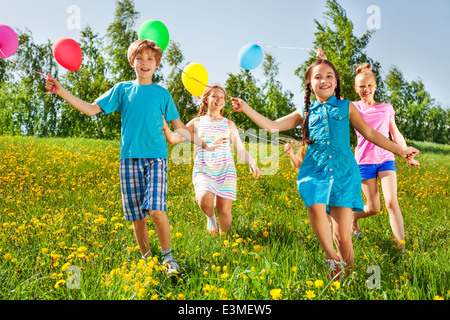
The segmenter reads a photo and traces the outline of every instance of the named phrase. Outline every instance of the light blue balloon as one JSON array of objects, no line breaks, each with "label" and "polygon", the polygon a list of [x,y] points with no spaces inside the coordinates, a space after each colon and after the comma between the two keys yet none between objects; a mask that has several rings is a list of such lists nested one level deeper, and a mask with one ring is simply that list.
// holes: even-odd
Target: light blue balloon
[{"label": "light blue balloon", "polygon": [[261,46],[255,43],[249,43],[241,48],[238,54],[238,60],[241,67],[247,70],[251,70],[256,68],[261,64],[263,57],[263,52]]}]

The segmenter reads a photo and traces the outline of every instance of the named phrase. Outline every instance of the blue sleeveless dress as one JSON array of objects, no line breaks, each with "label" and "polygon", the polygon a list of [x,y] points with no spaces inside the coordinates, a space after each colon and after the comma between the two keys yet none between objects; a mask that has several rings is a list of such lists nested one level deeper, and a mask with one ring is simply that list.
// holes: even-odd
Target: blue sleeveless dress
[{"label": "blue sleeveless dress", "polygon": [[316,203],[326,204],[327,208],[333,206],[347,207],[357,211],[363,211],[364,206],[361,191],[361,178],[359,169],[350,146],[349,100],[339,100],[333,95],[322,105],[316,99],[310,107],[309,118],[309,125],[310,139],[314,142],[307,147],[306,153],[297,178],[298,191],[307,208]]}]

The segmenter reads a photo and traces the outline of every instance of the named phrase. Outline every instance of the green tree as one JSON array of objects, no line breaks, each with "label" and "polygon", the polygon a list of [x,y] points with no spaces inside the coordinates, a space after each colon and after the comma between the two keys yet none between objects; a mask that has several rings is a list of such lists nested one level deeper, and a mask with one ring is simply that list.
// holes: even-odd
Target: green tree
[{"label": "green tree", "polygon": [[[262,87],[265,98],[265,105],[264,110],[267,117],[271,119],[277,119],[287,115],[295,111],[296,109],[293,100],[294,94],[288,90],[289,91],[283,91],[281,82],[276,79],[279,73],[279,69],[278,64],[273,56],[266,53],[263,61],[262,66],[266,80]],[[301,132],[300,128],[296,128],[282,133],[286,135],[297,138],[301,137]]]},{"label": "green tree", "polygon": [[[241,68],[240,72],[237,74],[228,73],[228,77],[225,83],[225,90],[229,96],[241,98],[245,101],[254,109],[265,116],[268,115],[265,110],[265,98],[263,94],[263,90],[258,86],[257,80],[250,71]],[[260,128],[244,114],[237,112],[231,112],[229,118],[234,121],[237,126],[244,130],[252,128],[256,129]],[[229,102],[227,100],[226,110],[232,110]]]},{"label": "green tree", "polygon": [[389,71],[385,79],[385,83],[387,92],[387,101],[392,104],[396,112],[396,120],[399,129],[406,138],[421,141],[428,141],[448,143],[448,129],[445,124],[447,120],[445,114],[440,106],[436,104],[435,99],[432,98],[430,93],[426,91],[425,86],[420,78],[416,81],[408,82],[398,68],[394,66]]},{"label": "green tree", "polygon": [[[341,81],[341,93],[344,98],[354,101],[360,100],[354,89],[354,80],[356,73],[356,67],[361,64],[366,62],[371,64],[372,70],[376,74],[378,88],[375,97],[376,101],[384,101],[384,87],[380,71],[381,71],[380,64],[369,57],[366,53],[366,49],[374,30],[368,30],[360,37],[355,36],[353,22],[348,18],[345,9],[340,6],[336,0],[327,0],[326,7],[328,10],[324,13],[326,22],[322,23],[315,19],[314,20],[317,30],[314,34],[316,39],[313,42],[315,48],[322,48],[328,59],[334,64],[340,75]],[[310,51],[310,57],[302,65],[295,70],[295,75],[299,76],[304,84],[304,75],[308,67],[317,59],[315,51]]]},{"label": "green tree", "polygon": [[[103,42],[99,35],[93,32],[89,25],[81,31],[80,46],[83,53],[83,64],[77,72],[66,72],[62,80],[65,86],[73,94],[82,100],[93,103],[95,99],[114,85],[108,78],[108,63],[106,58],[103,53]],[[113,138],[120,137],[120,115],[115,114],[108,119],[109,115],[100,114],[92,117],[88,117],[65,102],[62,105],[58,133],[59,136],[72,136],[90,138]]]},{"label": "green tree", "polygon": [[[44,83],[43,77],[36,73],[17,66],[8,67],[12,75],[7,77],[9,84],[2,84],[3,92],[7,92],[6,96],[2,96],[2,115],[8,118],[2,119],[2,133],[31,135],[38,136],[52,136],[56,126],[58,111],[58,104],[55,97],[49,96],[45,94]],[[40,45],[34,44],[31,32],[27,29],[24,33],[19,30],[17,33],[21,44],[16,53],[15,61],[19,64],[33,70],[44,73],[57,73],[57,66],[52,58],[50,42]]]},{"label": "green tree", "polygon": [[170,67],[171,71],[166,80],[165,83],[168,90],[171,94],[176,106],[177,106],[180,117],[183,123],[187,123],[197,114],[198,106],[193,99],[194,98],[185,88],[182,82],[182,71],[184,67],[181,66],[184,60],[184,58],[179,43],[171,40],[169,45],[165,52],[165,59]]}]

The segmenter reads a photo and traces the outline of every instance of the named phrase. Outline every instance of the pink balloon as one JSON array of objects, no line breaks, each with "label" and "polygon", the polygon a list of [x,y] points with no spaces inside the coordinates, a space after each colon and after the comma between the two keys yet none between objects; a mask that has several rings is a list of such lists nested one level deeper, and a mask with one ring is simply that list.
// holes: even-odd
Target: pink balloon
[{"label": "pink balloon", "polygon": [[70,38],[61,38],[55,42],[53,46],[53,54],[58,63],[65,68],[71,71],[76,71],[80,68],[82,61],[82,52],[80,47],[78,43],[74,40]]},{"label": "pink balloon", "polygon": [[13,55],[17,50],[19,43],[17,35],[15,31],[10,27],[6,25],[2,24],[0,24],[0,59],[7,58]]}]

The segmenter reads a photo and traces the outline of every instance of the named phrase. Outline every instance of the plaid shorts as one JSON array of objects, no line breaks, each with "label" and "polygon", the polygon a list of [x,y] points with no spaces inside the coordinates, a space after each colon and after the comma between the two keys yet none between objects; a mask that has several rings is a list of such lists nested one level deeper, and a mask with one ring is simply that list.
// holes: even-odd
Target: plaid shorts
[{"label": "plaid shorts", "polygon": [[129,220],[133,221],[141,219],[147,216],[149,210],[167,211],[166,197],[167,193],[167,160],[163,158],[152,158],[148,159],[120,159],[120,181],[124,214],[125,220]]}]

